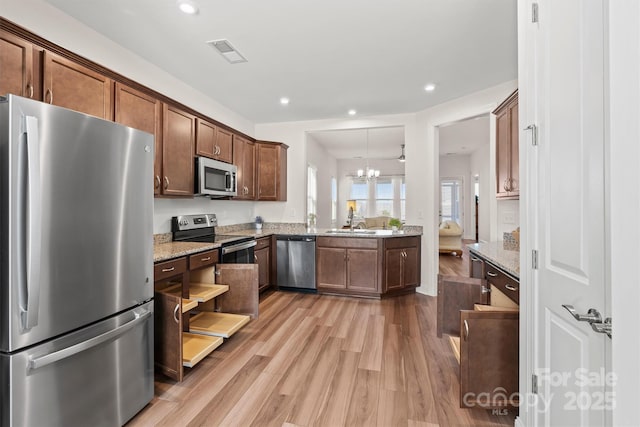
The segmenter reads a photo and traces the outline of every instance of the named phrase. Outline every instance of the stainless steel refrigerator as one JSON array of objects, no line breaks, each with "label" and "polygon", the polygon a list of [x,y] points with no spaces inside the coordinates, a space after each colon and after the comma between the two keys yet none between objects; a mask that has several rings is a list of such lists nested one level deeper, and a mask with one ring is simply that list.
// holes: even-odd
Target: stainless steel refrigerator
[{"label": "stainless steel refrigerator", "polygon": [[1,396],[0,421],[3,426],[74,426],[123,425],[153,398],[153,156],[154,141],[150,134],[76,112],[20,97],[10,95],[0,99],[0,388]]}]

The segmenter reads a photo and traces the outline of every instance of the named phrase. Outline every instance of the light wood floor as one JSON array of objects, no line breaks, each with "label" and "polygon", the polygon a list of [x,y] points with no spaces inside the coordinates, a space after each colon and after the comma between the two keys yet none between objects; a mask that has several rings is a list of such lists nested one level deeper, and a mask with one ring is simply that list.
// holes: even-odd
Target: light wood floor
[{"label": "light wood floor", "polygon": [[447,341],[436,337],[436,298],[415,294],[382,300],[370,300],[274,291],[260,302],[260,316],[187,373],[183,382],[177,383],[157,374],[154,400],[127,425],[197,426],[201,425],[262,426],[483,426],[513,425],[515,415],[498,416],[481,409],[459,409],[458,366]]}]

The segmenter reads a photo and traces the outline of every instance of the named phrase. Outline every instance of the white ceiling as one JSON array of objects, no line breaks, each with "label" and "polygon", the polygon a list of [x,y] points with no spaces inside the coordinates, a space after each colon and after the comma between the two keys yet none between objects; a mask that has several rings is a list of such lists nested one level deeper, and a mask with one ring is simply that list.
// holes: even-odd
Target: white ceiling
[{"label": "white ceiling", "polygon": [[439,131],[439,150],[440,156],[449,155],[468,155],[472,153],[482,146],[489,144],[489,114],[461,121],[455,122],[445,126],[440,126]]},{"label": "white ceiling", "polygon": [[334,158],[339,159],[368,158],[371,159],[397,159],[401,154],[401,146],[404,142],[404,127],[387,127],[385,128],[379,128],[309,132],[308,136],[313,139],[325,148]]},{"label": "white ceiling", "polygon": [[[359,116],[416,112],[437,104],[516,78],[517,74],[516,0],[268,0],[237,0],[231,1],[195,0],[201,9],[198,15],[190,16],[180,13],[174,0],[45,0],[255,123],[347,117],[347,109],[357,109]],[[249,62],[231,65],[205,42],[217,39],[228,39]],[[430,81],[438,85],[431,94],[422,89]],[[280,106],[279,99],[284,96],[291,99],[289,106]]]}]

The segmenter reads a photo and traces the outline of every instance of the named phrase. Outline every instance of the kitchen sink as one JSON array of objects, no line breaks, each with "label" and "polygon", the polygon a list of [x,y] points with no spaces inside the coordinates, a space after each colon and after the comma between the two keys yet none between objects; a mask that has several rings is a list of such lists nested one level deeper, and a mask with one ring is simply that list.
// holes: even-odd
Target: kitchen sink
[{"label": "kitchen sink", "polygon": [[333,234],[341,234],[362,235],[374,235],[376,234],[376,230],[357,229],[352,230],[348,229],[336,229],[334,230],[330,230],[326,231],[326,233]]}]

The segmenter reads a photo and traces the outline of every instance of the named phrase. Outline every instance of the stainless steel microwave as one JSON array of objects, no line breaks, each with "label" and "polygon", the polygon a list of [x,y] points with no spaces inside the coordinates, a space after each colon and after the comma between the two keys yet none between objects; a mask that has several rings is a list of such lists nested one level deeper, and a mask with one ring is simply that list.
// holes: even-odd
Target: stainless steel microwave
[{"label": "stainless steel microwave", "polygon": [[197,157],[195,171],[195,194],[199,196],[220,197],[237,196],[237,181],[236,183],[237,167],[234,165],[204,157]]}]

